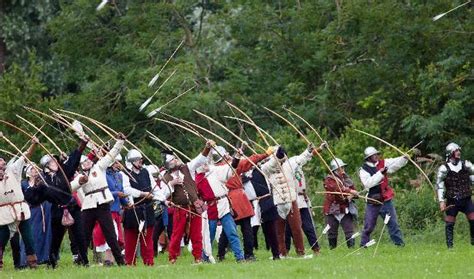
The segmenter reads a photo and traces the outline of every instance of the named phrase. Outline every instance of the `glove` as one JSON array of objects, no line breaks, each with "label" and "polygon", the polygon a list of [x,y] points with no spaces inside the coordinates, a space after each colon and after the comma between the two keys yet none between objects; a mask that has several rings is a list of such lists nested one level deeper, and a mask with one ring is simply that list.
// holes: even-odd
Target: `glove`
[{"label": "glove", "polygon": [[122,133],[121,132],[116,135],[116,139],[121,140],[126,140],[126,136]]},{"label": "glove", "polygon": [[270,156],[272,154],[275,152],[275,147],[271,146],[269,146],[265,152],[266,154]]},{"label": "glove", "polygon": [[210,148],[216,146],[216,145],[215,141],[211,140],[207,140],[206,143],[206,148]]},{"label": "glove", "polygon": [[327,141],[324,141],[320,144],[319,149],[322,150],[323,150],[327,148],[328,146],[328,145]]},{"label": "glove", "polygon": [[381,172],[384,176],[387,172],[388,170],[388,167],[384,167],[383,171],[382,169]]},{"label": "glove", "polygon": [[312,153],[314,149],[314,147],[313,143],[309,143],[307,147],[307,151],[310,153]]},{"label": "glove", "polygon": [[88,182],[88,176],[84,175],[80,177],[79,180],[79,184],[82,185]]}]

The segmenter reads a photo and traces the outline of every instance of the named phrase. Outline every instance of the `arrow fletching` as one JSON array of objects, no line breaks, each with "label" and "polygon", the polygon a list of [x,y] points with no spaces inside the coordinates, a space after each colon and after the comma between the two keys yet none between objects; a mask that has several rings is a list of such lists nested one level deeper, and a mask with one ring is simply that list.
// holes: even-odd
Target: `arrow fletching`
[{"label": "arrow fletching", "polygon": [[145,223],[142,219],[139,224],[139,232],[141,233],[143,230]]},{"label": "arrow fletching", "polygon": [[97,6],[96,10],[99,11],[105,7],[105,6],[108,2],[108,0],[102,0],[100,4]]},{"label": "arrow fletching", "polygon": [[432,18],[433,21],[437,21],[438,20],[447,14],[445,13],[441,13],[443,14],[440,14]]},{"label": "arrow fletching", "polygon": [[361,233],[359,232],[354,233],[351,237],[351,239],[354,239],[361,235]]},{"label": "arrow fletching", "polygon": [[150,118],[154,116],[159,112],[160,112],[162,108],[160,105],[160,107],[152,111],[148,114],[147,115],[148,118]]},{"label": "arrow fletching", "polygon": [[366,243],[365,247],[369,247],[375,244],[376,244],[376,243],[375,239],[370,240],[368,243]]},{"label": "arrow fletching", "polygon": [[152,97],[149,97],[146,101],[142,103],[142,104],[139,108],[140,113],[142,111],[148,106],[152,99]]},{"label": "arrow fletching", "polygon": [[148,85],[148,87],[151,87],[155,84],[159,77],[161,72],[160,72],[156,74],[150,81]]},{"label": "arrow fletching", "polygon": [[390,215],[386,214],[385,218],[384,219],[384,224],[388,224],[389,221],[391,217]]},{"label": "arrow fletching", "polygon": [[324,228],[324,231],[323,229],[322,234],[327,234],[327,233],[331,227],[329,224]]}]

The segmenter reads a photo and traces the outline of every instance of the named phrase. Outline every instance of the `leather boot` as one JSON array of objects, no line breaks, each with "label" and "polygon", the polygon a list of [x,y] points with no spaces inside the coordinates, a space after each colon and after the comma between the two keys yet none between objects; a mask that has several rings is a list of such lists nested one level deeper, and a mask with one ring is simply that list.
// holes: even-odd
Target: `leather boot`
[{"label": "leather boot", "polygon": [[446,236],[446,242],[448,250],[453,248],[454,228],[454,224],[456,223],[450,222],[446,222],[445,230]]},{"label": "leather boot", "polygon": [[354,248],[355,244],[355,239],[351,238],[352,239],[347,240],[347,246],[349,249]]},{"label": "leather boot", "polygon": [[337,246],[337,238],[328,238],[329,246],[331,250],[336,248]]},{"label": "leather boot", "polygon": [[26,258],[27,266],[31,269],[36,269],[38,265],[37,264],[37,257],[34,253],[33,255],[27,255]]}]

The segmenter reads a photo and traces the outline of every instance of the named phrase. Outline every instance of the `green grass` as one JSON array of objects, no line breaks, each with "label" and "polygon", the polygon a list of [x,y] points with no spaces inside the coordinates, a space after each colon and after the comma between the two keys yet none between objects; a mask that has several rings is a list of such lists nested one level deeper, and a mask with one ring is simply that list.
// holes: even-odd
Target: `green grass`
[{"label": "green grass", "polygon": [[[72,266],[70,252],[63,252],[63,259],[55,271],[42,266],[37,270],[29,270],[15,271],[12,266],[10,254],[5,255],[5,265],[4,270],[0,272],[0,278],[61,278],[65,279],[74,278],[273,278],[403,278],[474,278],[474,247],[469,244],[466,236],[456,238],[454,250],[448,251],[443,243],[444,235],[438,230],[436,242],[429,242],[418,236],[408,238],[406,247],[398,248],[392,245],[385,235],[378,249],[377,255],[373,258],[374,246],[348,257],[344,257],[349,251],[344,245],[335,250],[329,251],[326,246],[326,239],[322,239],[323,249],[321,255],[312,259],[289,259],[278,261],[269,260],[270,252],[260,249],[256,253],[258,260],[253,263],[236,264],[233,260],[232,254],[228,254],[226,261],[213,265],[209,264],[191,265],[192,257],[188,251],[183,251],[183,256],[178,259],[178,263],[172,266],[167,263],[167,254],[160,254],[154,267],[146,267],[140,264],[136,267],[108,268],[97,266],[86,268]],[[427,231],[428,238],[433,239]]]}]

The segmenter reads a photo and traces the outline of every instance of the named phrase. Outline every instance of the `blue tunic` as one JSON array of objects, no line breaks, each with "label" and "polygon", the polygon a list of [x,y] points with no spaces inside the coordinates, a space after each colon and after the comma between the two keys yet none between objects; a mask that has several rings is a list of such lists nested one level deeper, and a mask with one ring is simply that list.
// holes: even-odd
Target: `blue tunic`
[{"label": "blue tunic", "polygon": [[[31,213],[30,222],[32,228],[32,232],[35,240],[34,245],[38,261],[39,264],[48,262],[49,256],[50,248],[52,240],[51,217],[51,202],[45,201],[38,206],[30,206]],[[21,242],[21,264],[26,266],[26,256],[23,242]],[[22,187],[23,193],[29,187],[30,187],[27,180],[23,180],[22,183]]]}]

